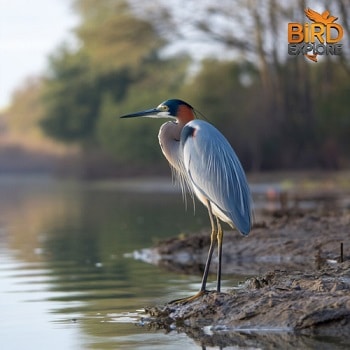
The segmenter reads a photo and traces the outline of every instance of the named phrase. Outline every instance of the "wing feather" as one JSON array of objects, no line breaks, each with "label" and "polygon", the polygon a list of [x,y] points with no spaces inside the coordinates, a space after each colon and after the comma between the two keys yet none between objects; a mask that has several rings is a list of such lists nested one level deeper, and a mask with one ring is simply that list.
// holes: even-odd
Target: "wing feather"
[{"label": "wing feather", "polygon": [[[212,203],[216,205],[225,216],[231,219],[233,223],[241,233],[248,234],[251,227],[251,199],[250,192],[244,171],[238,158],[231,146],[223,135],[213,125],[201,120],[195,120],[186,124],[181,135],[182,146],[184,165],[189,179],[194,187]],[[186,128],[193,128],[194,130],[190,137]]]}]

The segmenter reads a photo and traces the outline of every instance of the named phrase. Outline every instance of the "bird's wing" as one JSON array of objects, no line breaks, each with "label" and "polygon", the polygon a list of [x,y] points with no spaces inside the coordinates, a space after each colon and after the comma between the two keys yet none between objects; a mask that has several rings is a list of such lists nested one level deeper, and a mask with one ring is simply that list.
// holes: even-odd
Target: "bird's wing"
[{"label": "bird's wing", "polygon": [[318,23],[322,23],[326,25],[333,22],[338,19],[338,17],[330,16],[330,12],[327,10],[326,10],[321,14],[309,8],[304,10],[305,14],[308,18],[314,22]]},{"label": "bird's wing", "polygon": [[181,136],[184,164],[188,177],[192,183],[200,192],[220,209],[226,216],[230,218],[239,231],[244,234],[248,234],[251,227],[251,201],[250,192],[245,175],[244,171],[236,155],[231,146],[223,135],[213,125],[201,120],[195,120],[186,124],[182,132]]},{"label": "bird's wing", "polygon": [[304,10],[306,16],[311,20],[315,22],[319,22],[323,23],[323,19],[321,14],[309,8]]}]

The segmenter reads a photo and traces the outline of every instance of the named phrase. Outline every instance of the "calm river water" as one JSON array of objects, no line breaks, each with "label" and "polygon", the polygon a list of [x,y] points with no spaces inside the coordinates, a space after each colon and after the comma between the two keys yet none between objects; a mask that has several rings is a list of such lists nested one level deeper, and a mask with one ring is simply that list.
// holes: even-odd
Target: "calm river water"
[{"label": "calm river water", "polygon": [[[154,349],[165,350],[186,348],[187,350],[205,348],[200,342],[184,334],[151,329],[140,323],[143,307],[161,303],[183,296],[194,294],[199,288],[200,276],[179,275],[131,258],[131,252],[151,245],[159,239],[198,231],[209,226],[206,210],[198,203],[194,217],[191,200],[186,211],[180,194],[161,180],[149,184],[131,183],[122,184],[61,182],[46,178],[25,178],[1,177],[0,185],[0,349],[7,349]],[[285,334],[278,334],[271,338],[262,333],[260,337],[266,337],[266,348],[272,348],[277,336],[285,340],[286,349],[294,347],[289,342],[296,339]],[[238,276],[224,279],[224,287],[232,287],[247,276]],[[233,343],[231,349],[255,349],[254,336],[248,334],[250,346],[243,347]],[[320,345],[319,340],[307,339],[300,343],[311,349]],[[207,348],[219,348],[220,342],[213,340]],[[212,333],[208,330],[206,336],[210,338]]]}]

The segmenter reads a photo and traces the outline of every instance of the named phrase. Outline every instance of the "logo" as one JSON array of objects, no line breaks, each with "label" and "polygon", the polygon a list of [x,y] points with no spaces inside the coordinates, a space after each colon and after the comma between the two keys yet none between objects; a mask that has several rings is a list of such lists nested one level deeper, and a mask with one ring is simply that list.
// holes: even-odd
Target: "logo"
[{"label": "logo", "polygon": [[311,24],[307,22],[303,24],[294,22],[288,23],[288,54],[294,56],[303,55],[314,62],[318,62],[318,56],[327,55],[341,55],[343,46],[340,42],[344,32],[341,24],[335,23],[339,17],[331,16],[329,11],[325,11],[321,14],[309,8],[304,10],[306,17],[312,21]]}]

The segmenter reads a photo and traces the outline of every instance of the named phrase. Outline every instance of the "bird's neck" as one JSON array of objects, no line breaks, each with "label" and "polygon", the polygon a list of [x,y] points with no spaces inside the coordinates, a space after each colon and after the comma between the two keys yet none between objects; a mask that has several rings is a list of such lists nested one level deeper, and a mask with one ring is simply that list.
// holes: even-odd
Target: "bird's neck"
[{"label": "bird's neck", "polygon": [[181,105],[178,107],[177,116],[178,123],[181,127],[181,130],[183,126],[195,118],[192,108],[189,107],[185,105]]},{"label": "bird's neck", "polygon": [[158,136],[160,145],[163,153],[166,158],[173,167],[178,171],[183,167],[182,160],[182,156],[180,153],[180,140],[181,132],[184,126],[189,122],[194,119],[193,109],[185,105],[179,105],[177,113],[177,122],[168,122],[162,125],[159,132]]},{"label": "bird's neck", "polygon": [[162,125],[159,131],[158,137],[161,148],[164,155],[168,161],[173,167],[177,169],[179,168],[179,164],[180,138],[181,132],[183,127],[182,123],[178,122],[177,123],[173,122],[167,122]]}]

